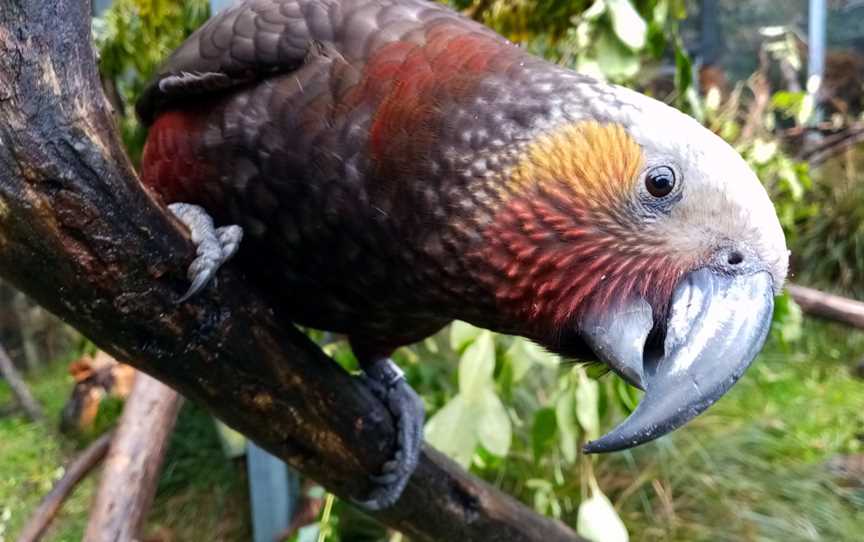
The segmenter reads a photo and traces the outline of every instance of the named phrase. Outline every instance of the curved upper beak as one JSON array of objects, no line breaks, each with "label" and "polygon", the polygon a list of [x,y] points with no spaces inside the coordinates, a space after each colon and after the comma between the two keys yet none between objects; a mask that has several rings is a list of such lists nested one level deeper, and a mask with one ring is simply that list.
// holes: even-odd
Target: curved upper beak
[{"label": "curved upper beak", "polygon": [[773,311],[773,280],[768,272],[736,275],[703,267],[687,275],[680,281],[673,294],[662,349],[647,348],[646,342],[654,326],[651,307],[642,299],[637,299],[611,310],[590,311],[582,320],[581,331],[584,338],[602,361],[631,384],[645,391],[645,395],[634,412],[611,432],[585,446],[586,453],[615,451],[632,447],[657,438],[683,425],[713,404],[738,380],[762,348],[769,330]]}]

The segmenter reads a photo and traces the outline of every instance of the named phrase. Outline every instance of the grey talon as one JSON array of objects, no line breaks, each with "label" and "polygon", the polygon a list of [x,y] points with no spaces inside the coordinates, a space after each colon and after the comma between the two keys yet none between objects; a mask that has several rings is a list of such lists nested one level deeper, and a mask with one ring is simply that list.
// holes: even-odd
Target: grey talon
[{"label": "grey talon", "polygon": [[212,219],[205,209],[199,206],[185,203],[172,203],[167,207],[175,217],[188,228],[192,242],[196,245],[196,257],[188,268],[187,275],[191,283],[186,293],[177,302],[182,303],[197,294],[213,280],[219,268],[236,253],[243,238],[243,230],[239,226],[233,225],[216,228]]}]

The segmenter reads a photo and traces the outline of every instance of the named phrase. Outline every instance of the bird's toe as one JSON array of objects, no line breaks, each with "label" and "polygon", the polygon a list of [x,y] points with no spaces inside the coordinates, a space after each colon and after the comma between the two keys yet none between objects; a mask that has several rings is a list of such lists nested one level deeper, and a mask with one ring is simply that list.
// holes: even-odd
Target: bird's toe
[{"label": "bird's toe", "polygon": [[174,216],[189,229],[190,237],[196,247],[196,257],[188,268],[187,275],[191,283],[186,293],[179,299],[178,304],[184,302],[205,288],[214,278],[218,269],[236,253],[243,236],[243,231],[240,227],[235,225],[216,228],[211,217],[202,207],[184,203],[173,203],[167,207]]},{"label": "bird's toe", "polygon": [[375,362],[365,371],[364,380],[374,394],[384,402],[396,422],[397,434],[396,448],[390,459],[383,464],[381,473],[369,477],[374,487],[365,499],[355,500],[356,504],[370,510],[379,510],[393,505],[401,495],[417,465],[423,441],[423,425],[425,418],[425,410],[421,399],[405,380],[400,370],[387,358]]}]

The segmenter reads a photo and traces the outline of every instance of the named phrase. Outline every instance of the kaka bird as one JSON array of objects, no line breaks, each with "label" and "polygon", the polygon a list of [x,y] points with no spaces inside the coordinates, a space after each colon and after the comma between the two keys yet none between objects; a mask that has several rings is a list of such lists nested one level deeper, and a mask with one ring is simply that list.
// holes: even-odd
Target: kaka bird
[{"label": "kaka bird", "polygon": [[588,452],[616,451],[654,439],[684,424],[722,396],[742,374],[765,342],[776,295],[787,274],[788,252],[774,208],[759,180],[732,147],[688,116],[644,95],[579,74],[531,55],[489,29],[441,5],[423,0],[246,0],[215,16],[175,51],[138,101],[138,114],[150,128],[142,160],[142,179],[190,229],[199,253],[189,270],[191,295],[203,287],[246,235],[236,258],[252,285],[265,290],[295,323],[346,334],[371,387],[393,413],[399,431],[398,447],[364,505],[376,509],[395,502],[416,464],[422,438],[423,406],[388,357],[396,347],[421,340],[456,318],[499,332],[524,336],[567,358],[598,360],[646,393],[635,411],[612,432],[585,446]]}]

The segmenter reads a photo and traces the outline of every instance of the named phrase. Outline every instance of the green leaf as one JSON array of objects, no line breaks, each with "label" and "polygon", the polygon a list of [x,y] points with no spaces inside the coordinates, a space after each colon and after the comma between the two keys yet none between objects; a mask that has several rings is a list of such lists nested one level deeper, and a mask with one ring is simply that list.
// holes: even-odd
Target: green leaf
[{"label": "green leaf", "polygon": [[450,327],[450,336],[449,340],[451,348],[455,351],[460,351],[467,345],[472,342],[478,337],[482,330],[465,322],[459,321],[454,321]]},{"label": "green leaf", "polygon": [[575,463],[578,453],[579,426],[576,416],[576,399],[573,388],[568,385],[558,397],[555,407],[555,414],[557,426],[560,435],[559,444],[562,454],[567,462],[571,463]]},{"label": "green leaf", "polygon": [[661,26],[665,24],[667,20],[669,13],[669,3],[665,0],[660,0],[654,7],[652,21],[653,23]]},{"label": "green leaf", "polygon": [[769,162],[773,158],[774,158],[778,151],[778,145],[777,141],[766,141],[758,137],[753,143],[752,154],[752,158],[755,164],[759,165],[763,165]]},{"label": "green leaf", "polygon": [[632,412],[638,405],[640,394],[641,392],[635,387],[631,386],[622,379],[616,375],[614,375],[614,388],[619,401],[628,412]]},{"label": "green leaf", "polygon": [[493,386],[493,375],[495,364],[495,347],[492,333],[484,329],[464,352],[460,359],[459,370],[459,390],[466,401],[481,401],[483,397],[483,392]]},{"label": "green leaf", "polygon": [[507,456],[512,440],[512,428],[510,418],[504,405],[493,389],[488,389],[484,392],[481,407],[481,413],[478,426],[478,438],[483,447],[492,454],[501,457]]},{"label": "green leaf", "polygon": [[599,80],[605,80],[606,76],[597,59],[584,53],[580,53],[577,57],[575,68],[578,72],[595,78]]},{"label": "green leaf", "polygon": [[806,93],[802,91],[798,92],[786,91],[778,91],[772,96],[771,101],[772,107],[780,111],[784,116],[791,117],[795,117],[800,114],[804,104]]},{"label": "green leaf", "polygon": [[638,71],[640,63],[638,55],[624,46],[613,36],[607,33],[602,33],[599,37],[596,43],[596,61],[605,76],[611,79],[623,79],[632,78]]},{"label": "green leaf", "polygon": [[579,423],[590,441],[599,437],[599,415],[598,410],[599,396],[598,383],[585,375],[584,371],[579,371],[579,378],[575,393],[576,399],[576,415]]},{"label": "green leaf", "polygon": [[512,372],[512,382],[515,383],[521,380],[534,364],[534,363],[527,351],[525,345],[527,341],[521,338],[515,338],[504,354],[503,358],[505,362],[510,365]]},{"label": "green leaf", "polygon": [[479,409],[476,404],[472,405],[465,401],[463,397],[458,394],[452,399],[427,422],[424,431],[425,438],[428,443],[458,463],[465,468],[469,466],[478,441],[477,426]]},{"label": "green leaf", "polygon": [[431,336],[426,338],[423,342],[424,346],[430,353],[437,354],[439,351],[438,342]]},{"label": "green leaf", "polygon": [[247,442],[245,436],[234,430],[219,420],[214,418],[214,422],[222,447],[223,451],[227,457],[232,459],[242,457],[246,450],[246,446]]},{"label": "green leaf", "polygon": [[582,13],[582,18],[586,20],[595,20],[604,14],[607,10],[607,4],[605,0],[595,0],[595,2],[586,10]]},{"label": "green leaf", "polygon": [[545,367],[552,368],[558,368],[561,363],[560,357],[551,353],[535,343],[527,339],[520,338],[519,340],[523,345],[524,350],[530,360]]},{"label": "green leaf", "polygon": [[554,440],[557,431],[556,412],[550,408],[542,408],[535,412],[532,428],[532,447],[535,459],[538,460],[544,455]]},{"label": "green leaf", "polygon": [[675,87],[682,96],[693,86],[693,76],[692,61],[690,57],[687,53],[682,42],[678,39],[675,44],[675,64],[676,68],[675,75]]},{"label": "green leaf", "polygon": [[634,7],[630,0],[607,0],[608,9],[611,17],[612,25],[614,32],[621,42],[632,50],[636,51],[640,50],[645,46],[647,31],[647,24]]},{"label": "green leaf", "polygon": [[510,346],[504,354],[503,359],[513,367],[513,381],[517,382],[523,378],[533,364],[537,364],[549,368],[558,368],[560,365],[560,358],[532,342],[526,339],[519,337],[515,337]]},{"label": "green leaf", "polygon": [[629,542],[629,536],[626,528],[611,502],[600,490],[593,476],[589,480],[592,496],[580,504],[578,512],[577,525],[578,534],[594,542]]},{"label": "green leaf", "polygon": [[803,314],[801,309],[789,293],[784,291],[782,295],[775,298],[775,308],[772,325],[772,332],[778,333],[782,342],[787,345],[800,340],[803,335]]}]

